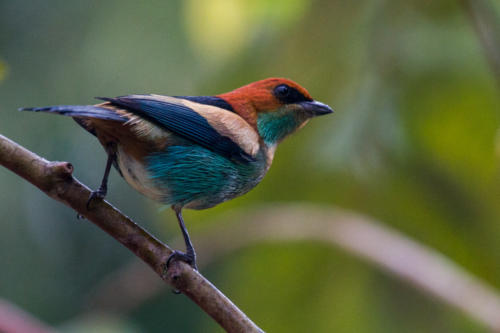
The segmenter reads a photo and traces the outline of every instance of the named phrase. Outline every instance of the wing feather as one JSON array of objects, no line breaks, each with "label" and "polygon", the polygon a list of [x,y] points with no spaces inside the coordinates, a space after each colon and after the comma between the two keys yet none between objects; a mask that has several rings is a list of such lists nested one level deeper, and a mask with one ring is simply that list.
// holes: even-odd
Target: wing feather
[{"label": "wing feather", "polygon": [[[238,135],[227,130],[227,126],[221,123],[225,120],[217,121],[217,117],[214,117],[214,112],[219,112],[244,120],[232,112],[214,106],[204,105],[179,98],[156,95],[131,95],[113,98],[99,98],[142,118],[158,126],[194,142],[227,158],[241,162],[245,162],[254,161],[255,149],[248,149],[248,140],[241,140]],[[211,112],[210,116],[205,116],[207,107]],[[185,105],[190,102],[192,105]]]}]

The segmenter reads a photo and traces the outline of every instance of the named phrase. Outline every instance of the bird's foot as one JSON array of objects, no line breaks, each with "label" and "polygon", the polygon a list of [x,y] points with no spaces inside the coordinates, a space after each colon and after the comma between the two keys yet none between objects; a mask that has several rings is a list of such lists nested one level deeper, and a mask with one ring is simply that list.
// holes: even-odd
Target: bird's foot
[{"label": "bird's foot", "polygon": [[[168,270],[169,267],[173,260],[174,261],[181,261],[185,262],[190,265],[193,269],[198,270],[196,263],[196,258],[194,254],[187,254],[180,251],[174,250],[174,251],[168,258],[166,262],[166,269]],[[172,293],[176,294],[180,294],[182,292],[181,291],[177,289],[173,289]]]},{"label": "bird's foot", "polygon": [[[105,195],[106,195],[106,191],[100,188],[98,190],[90,192],[92,193],[90,194],[86,204],[86,209],[89,210],[90,210],[91,203],[95,200],[100,200],[104,199]],[[81,220],[85,219],[85,215],[84,217],[83,215],[78,213],[77,215],[77,219],[80,220]]]},{"label": "bird's foot", "polygon": [[107,191],[105,190],[107,189],[99,188],[98,190],[94,191],[92,191],[87,202],[86,206],[87,210],[90,210],[90,206],[93,200],[100,200],[104,199]]},{"label": "bird's foot", "polygon": [[190,265],[193,269],[198,270],[196,263],[196,256],[192,253],[186,253],[179,251],[175,250],[168,258],[166,262],[166,264],[167,270],[170,265],[172,261],[182,261]]}]

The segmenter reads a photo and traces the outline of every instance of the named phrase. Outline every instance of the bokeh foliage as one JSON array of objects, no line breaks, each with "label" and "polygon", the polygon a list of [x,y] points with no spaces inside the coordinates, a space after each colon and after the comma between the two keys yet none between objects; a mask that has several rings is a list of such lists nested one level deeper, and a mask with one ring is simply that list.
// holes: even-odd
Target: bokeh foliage
[{"label": "bokeh foliage", "polygon": [[[132,93],[159,93],[175,95],[208,95],[223,92],[252,81],[271,76],[290,77],[305,86],[315,98],[334,107],[336,114],[314,121],[279,147],[272,169],[261,184],[247,195],[204,212],[188,212],[185,217],[192,233],[208,226],[203,223],[241,208],[258,209],[259,204],[283,201],[310,201],[354,210],[374,217],[446,255],[500,290],[500,180],[498,170],[500,107],[498,85],[461,1],[397,1],[259,0],[147,1],[0,1],[0,120],[0,132],[49,159],[72,161],[78,179],[97,187],[106,158],[96,140],[67,118],[15,112],[21,106],[93,103],[92,96],[114,96]],[[486,332],[486,328],[341,250],[310,242],[298,243],[276,242],[256,245],[232,253],[206,268],[204,273],[265,330],[272,332]],[[174,296],[167,290],[127,313],[112,316],[99,313],[92,319],[82,318],[89,295],[104,277],[135,258],[94,226],[75,219],[74,212],[49,199],[27,183],[0,168],[0,295],[67,332],[99,331],[220,331],[210,319],[182,296]],[[109,200],[165,240],[179,236],[173,214],[137,194],[114,173],[111,179]]]}]

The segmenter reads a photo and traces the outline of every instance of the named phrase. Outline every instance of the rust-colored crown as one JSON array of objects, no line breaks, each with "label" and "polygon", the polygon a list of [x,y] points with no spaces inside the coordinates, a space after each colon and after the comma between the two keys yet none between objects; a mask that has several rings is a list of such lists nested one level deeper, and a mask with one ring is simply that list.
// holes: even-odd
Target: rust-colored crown
[{"label": "rust-colored crown", "polygon": [[274,95],[273,90],[280,85],[286,85],[297,90],[301,94],[307,98],[312,99],[307,90],[291,80],[283,78],[270,78],[258,81],[257,81],[241,87],[227,93],[221,94],[216,96],[223,99],[231,105],[235,111],[251,125],[256,128],[257,114],[260,112],[274,110],[283,105],[283,102],[281,101]]}]

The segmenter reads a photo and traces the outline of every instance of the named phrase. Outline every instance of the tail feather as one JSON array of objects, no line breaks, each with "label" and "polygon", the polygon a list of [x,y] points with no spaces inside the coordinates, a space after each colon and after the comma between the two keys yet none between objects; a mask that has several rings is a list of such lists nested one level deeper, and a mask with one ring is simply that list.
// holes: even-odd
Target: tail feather
[{"label": "tail feather", "polygon": [[20,108],[19,111],[24,111],[43,112],[54,113],[67,116],[74,117],[82,117],[93,118],[123,122],[126,122],[128,119],[122,116],[110,109],[105,108],[96,106],[88,105],[56,105],[58,106],[36,107]]}]

